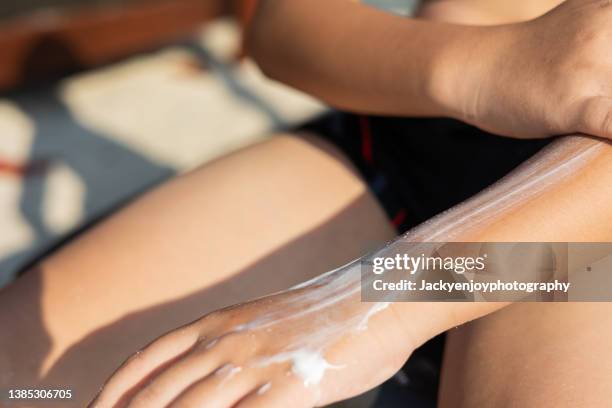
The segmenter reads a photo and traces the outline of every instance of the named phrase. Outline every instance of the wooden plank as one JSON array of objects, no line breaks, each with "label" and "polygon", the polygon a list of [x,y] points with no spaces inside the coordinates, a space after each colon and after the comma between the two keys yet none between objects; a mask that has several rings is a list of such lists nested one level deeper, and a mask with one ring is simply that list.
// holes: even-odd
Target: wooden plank
[{"label": "wooden plank", "polygon": [[140,1],[128,6],[113,6],[77,9],[72,9],[61,12],[49,12],[22,17],[0,24],[0,53],[3,61],[0,65],[0,89],[4,89],[34,80],[61,75],[76,69],[92,67],[161,44],[189,36],[201,23],[226,13],[228,6],[223,0],[158,0],[145,2]]}]

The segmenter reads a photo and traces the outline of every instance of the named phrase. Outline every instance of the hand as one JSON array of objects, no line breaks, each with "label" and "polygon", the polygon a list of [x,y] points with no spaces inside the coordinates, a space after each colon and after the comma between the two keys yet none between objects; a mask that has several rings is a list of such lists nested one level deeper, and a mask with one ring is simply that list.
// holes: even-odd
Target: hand
[{"label": "hand", "polygon": [[583,133],[612,139],[612,12],[612,2],[605,0],[569,0],[537,19],[511,25],[474,28],[469,41],[461,40],[460,49],[451,45],[452,60],[447,60],[444,75],[451,82],[441,81],[436,87],[444,104],[451,111],[451,115],[493,133],[520,138],[533,138],[574,133]]},{"label": "hand", "polygon": [[382,382],[397,371],[412,351],[410,337],[397,321],[386,304],[360,303],[358,291],[347,297],[345,288],[333,282],[317,287],[306,287],[213,313],[187,326],[165,335],[131,358],[112,376],[91,406],[96,407],[249,407],[312,407],[326,404],[362,393]]}]

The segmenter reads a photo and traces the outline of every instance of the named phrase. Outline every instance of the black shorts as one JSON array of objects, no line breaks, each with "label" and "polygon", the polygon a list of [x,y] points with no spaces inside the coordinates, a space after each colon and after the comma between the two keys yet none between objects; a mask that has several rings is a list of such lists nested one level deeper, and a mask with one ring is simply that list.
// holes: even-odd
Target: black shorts
[{"label": "black shorts", "polygon": [[435,118],[400,118],[361,116],[339,112],[334,112],[307,124],[304,129],[318,134],[338,147],[356,166],[372,191],[377,197],[399,232],[403,232],[469,198],[501,178],[548,144],[549,140],[520,140],[497,136],[455,120]]}]

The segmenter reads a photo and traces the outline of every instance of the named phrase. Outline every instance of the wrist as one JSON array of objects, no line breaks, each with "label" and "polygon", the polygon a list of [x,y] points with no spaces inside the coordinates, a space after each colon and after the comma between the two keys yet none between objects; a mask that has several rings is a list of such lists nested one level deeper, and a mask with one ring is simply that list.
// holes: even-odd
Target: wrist
[{"label": "wrist", "polygon": [[492,302],[468,302],[464,303],[450,302],[399,302],[391,305],[389,309],[393,309],[398,319],[398,326],[402,327],[407,331],[412,343],[412,347],[418,347],[434,337],[448,330],[496,311],[508,305],[510,303]]},{"label": "wrist", "polygon": [[515,25],[493,26],[470,26],[448,25],[449,34],[445,42],[433,56],[427,86],[429,97],[435,102],[443,116],[452,118],[477,125],[483,108],[494,102],[491,97],[495,93],[493,89],[495,83],[502,81],[498,76],[502,68],[501,64],[505,61],[504,55],[515,40]]}]

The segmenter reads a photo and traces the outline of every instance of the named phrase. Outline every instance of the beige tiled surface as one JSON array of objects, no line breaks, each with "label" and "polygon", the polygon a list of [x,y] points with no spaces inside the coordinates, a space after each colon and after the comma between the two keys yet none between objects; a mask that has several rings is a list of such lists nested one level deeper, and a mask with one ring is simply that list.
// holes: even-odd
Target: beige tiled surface
[{"label": "beige tiled surface", "polygon": [[[274,124],[273,119],[263,113],[257,105],[234,92],[216,76],[193,71],[196,60],[188,51],[178,48],[165,50],[152,56],[127,62],[123,65],[80,77],[65,83],[60,92],[62,101],[69,107],[76,120],[89,128],[102,132],[115,141],[125,144],[150,158],[179,170],[191,168],[234,147],[253,141],[254,137],[265,135]],[[245,61],[231,72],[242,87],[255,95],[288,124],[304,120],[319,108],[318,104],[284,87],[262,80],[260,73],[250,61]]]},{"label": "beige tiled surface", "polygon": [[[153,184],[264,137],[283,124],[287,126],[298,124],[322,112],[323,106],[310,98],[265,79],[249,60],[229,67],[228,58],[234,55],[239,42],[236,27],[228,22],[221,22],[202,31],[197,40],[204,50],[187,46],[172,46],[147,55],[134,57],[115,65],[67,79],[56,86],[19,92],[0,98],[0,161],[18,163],[28,160],[40,160],[51,163],[44,173],[30,177],[19,177],[0,171],[0,285],[8,281],[19,267],[68,232]],[[204,62],[210,70],[198,69]]]}]

